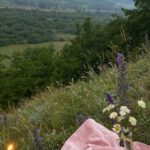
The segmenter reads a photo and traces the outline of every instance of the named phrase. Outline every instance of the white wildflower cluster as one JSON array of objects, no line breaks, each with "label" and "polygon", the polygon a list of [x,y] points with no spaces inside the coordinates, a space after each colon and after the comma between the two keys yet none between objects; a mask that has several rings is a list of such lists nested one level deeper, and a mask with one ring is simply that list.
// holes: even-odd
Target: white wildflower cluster
[{"label": "white wildflower cluster", "polygon": [[111,118],[109,119],[113,119],[117,118],[118,114],[117,112],[112,112],[109,117]]},{"label": "white wildflower cluster", "polygon": [[119,111],[120,115],[121,116],[125,116],[130,113],[130,108],[129,110],[127,106],[121,106],[120,109],[120,113]]},{"label": "white wildflower cluster", "polygon": [[[116,64],[117,62],[118,76],[118,88],[117,92],[118,98],[120,98],[122,104],[124,104],[120,106],[120,103],[117,103],[118,101],[114,99],[112,95],[108,94],[106,94],[106,99],[109,104],[106,108],[103,109],[103,113],[105,112],[109,112],[109,118],[112,120],[113,124],[112,130],[117,133],[120,137],[120,140],[124,142],[126,141],[124,140],[131,139],[132,142],[132,130],[137,124],[138,123],[136,118],[133,116],[132,115],[131,110],[127,107],[128,105],[130,106],[127,100],[127,96],[128,86],[129,88],[126,78],[127,68],[127,64],[125,61],[125,57],[120,53],[118,53],[117,55]],[[138,106],[144,109],[146,108],[146,104],[142,99],[137,101]]]},{"label": "white wildflower cluster", "polygon": [[105,108],[104,108],[102,112],[104,113],[104,112],[112,110],[114,107],[115,109],[115,105],[110,104]]},{"label": "white wildflower cluster", "polygon": [[121,128],[122,129],[120,124],[117,124],[113,125],[113,126],[112,130],[117,133],[119,134],[121,132]]},{"label": "white wildflower cluster", "polygon": [[117,121],[120,122],[124,119],[126,118],[122,116],[118,116]]},{"label": "white wildflower cluster", "polygon": [[146,108],[146,105],[144,101],[143,100],[139,100],[138,103],[139,106],[143,108]]},{"label": "white wildflower cluster", "polygon": [[[119,134],[124,127],[121,126],[120,122],[125,119],[128,119],[129,123],[133,126],[136,126],[137,124],[137,119],[135,117],[131,116],[130,117],[131,110],[126,106],[119,106],[121,107],[117,109],[115,105],[111,104],[110,104],[105,108],[103,109],[103,113],[107,111],[108,112],[112,111],[109,116],[109,118],[115,121],[116,123],[115,125],[114,123],[112,130],[117,133]],[[139,100],[138,103],[139,106],[144,109],[145,107],[146,109],[146,105],[144,101],[143,100]],[[128,127],[128,131],[129,133],[129,129]]]},{"label": "white wildflower cluster", "polygon": [[136,126],[137,122],[136,118],[135,117],[131,117],[130,115],[129,119],[129,123],[130,121],[131,125]]}]

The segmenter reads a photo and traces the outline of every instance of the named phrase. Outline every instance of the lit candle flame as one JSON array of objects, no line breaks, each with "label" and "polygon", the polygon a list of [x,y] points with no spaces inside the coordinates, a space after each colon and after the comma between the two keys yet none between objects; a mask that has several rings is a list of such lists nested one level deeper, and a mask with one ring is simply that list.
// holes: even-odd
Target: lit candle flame
[{"label": "lit candle flame", "polygon": [[7,148],[7,150],[14,150],[14,145],[13,144],[9,144]]}]

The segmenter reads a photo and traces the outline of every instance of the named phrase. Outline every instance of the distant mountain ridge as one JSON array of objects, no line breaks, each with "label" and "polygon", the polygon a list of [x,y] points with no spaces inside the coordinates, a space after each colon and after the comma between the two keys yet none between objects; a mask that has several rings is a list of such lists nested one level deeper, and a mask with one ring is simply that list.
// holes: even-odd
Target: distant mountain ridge
[{"label": "distant mountain ridge", "polygon": [[127,7],[132,8],[133,6],[133,0],[0,0],[0,7],[18,7],[22,6],[36,8],[44,9],[59,10],[59,9],[68,10],[68,9],[76,11],[117,11],[122,7],[129,8]]},{"label": "distant mountain ridge", "polygon": [[115,4],[116,6],[120,7],[129,8],[133,8],[134,6],[134,1],[132,0],[109,0],[109,2],[111,2]]}]

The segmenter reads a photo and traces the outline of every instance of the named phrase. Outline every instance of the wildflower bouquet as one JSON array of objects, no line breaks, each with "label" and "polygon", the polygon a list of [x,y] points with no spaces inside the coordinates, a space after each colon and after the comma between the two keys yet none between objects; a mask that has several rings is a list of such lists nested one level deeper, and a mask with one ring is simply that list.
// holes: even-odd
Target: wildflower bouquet
[{"label": "wildflower bouquet", "polygon": [[[132,115],[132,111],[131,111],[129,102],[127,99],[127,93],[129,88],[127,78],[127,68],[128,68],[126,60],[125,62],[125,57],[121,54],[119,53],[118,52],[116,61],[117,67],[117,91],[116,93],[117,99],[114,99],[112,95],[108,94],[106,94],[106,99],[108,103],[108,105],[107,107],[103,109],[103,113],[107,112],[109,115],[109,117],[112,122],[112,130],[119,135],[120,139],[120,146],[126,147],[126,149],[131,150],[132,150],[132,132],[134,131],[135,127],[137,124],[137,119]],[[145,102],[143,100],[139,100],[138,103],[139,106],[144,109],[146,106]]]}]

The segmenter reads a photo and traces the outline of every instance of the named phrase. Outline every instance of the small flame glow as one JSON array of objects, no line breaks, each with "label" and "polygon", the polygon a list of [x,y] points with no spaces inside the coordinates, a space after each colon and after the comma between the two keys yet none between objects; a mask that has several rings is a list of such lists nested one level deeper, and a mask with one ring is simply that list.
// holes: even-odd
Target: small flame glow
[{"label": "small flame glow", "polygon": [[7,150],[14,150],[14,144],[10,144],[7,146]]}]

